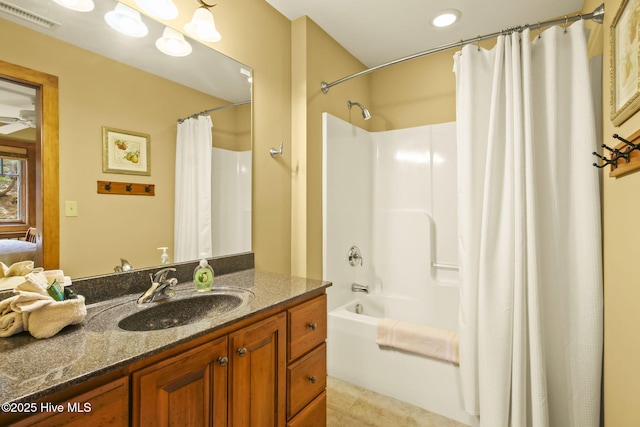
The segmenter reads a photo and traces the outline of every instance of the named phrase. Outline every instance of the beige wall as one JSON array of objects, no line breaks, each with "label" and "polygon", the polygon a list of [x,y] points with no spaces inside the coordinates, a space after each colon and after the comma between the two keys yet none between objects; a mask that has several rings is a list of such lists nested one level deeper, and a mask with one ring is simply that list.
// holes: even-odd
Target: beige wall
[{"label": "beige wall", "polygon": [[[636,172],[620,178],[610,178],[605,170],[603,174],[603,226],[605,318],[604,385],[605,425],[609,427],[640,425],[640,369],[637,362],[640,358],[640,310],[638,306],[640,299],[640,281],[637,277],[637,270],[640,236],[640,228],[633,226],[633,220],[640,215],[640,173]],[[618,127],[614,127],[610,120],[610,77],[608,71],[610,62],[609,41],[609,28],[622,2],[621,0],[606,0],[605,5],[606,12],[603,27],[603,43],[604,48],[603,67],[603,142],[609,145],[616,143],[610,136],[615,132],[624,137],[628,137],[640,128],[640,114],[637,114]]]},{"label": "beige wall", "polygon": [[356,59],[312,21],[306,17],[302,17],[292,23],[293,87],[292,104],[294,108],[293,134],[292,209],[292,274],[314,278],[322,278],[322,113],[326,112],[367,129],[370,123],[364,121],[358,108],[349,111],[347,105],[348,100],[360,102],[366,106],[370,105],[370,88],[368,76],[363,77],[333,88],[326,95],[321,92],[320,87],[322,81],[332,81],[367,68]]},{"label": "beige wall", "polygon": [[246,151],[251,150],[251,104],[247,104],[216,111],[210,114],[213,123],[212,134],[212,142],[214,147],[235,151]]},{"label": "beige wall", "polygon": [[455,75],[452,71],[454,50],[450,50],[384,68],[371,74],[371,97],[372,131],[380,131],[398,129],[455,121]]}]

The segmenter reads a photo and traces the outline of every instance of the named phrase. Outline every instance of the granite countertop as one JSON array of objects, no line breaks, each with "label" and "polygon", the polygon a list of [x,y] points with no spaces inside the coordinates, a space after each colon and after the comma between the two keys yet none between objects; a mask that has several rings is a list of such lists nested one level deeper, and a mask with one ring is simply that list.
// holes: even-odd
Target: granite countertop
[{"label": "granite countertop", "polygon": [[[214,317],[208,317],[191,324],[157,331],[131,332],[120,329],[117,325],[119,319],[136,311],[135,301],[141,293],[131,294],[93,304],[87,306],[88,315],[82,324],[68,327],[52,338],[37,340],[25,332],[9,338],[0,339],[0,403],[13,402],[33,402],[55,392],[109,372],[232,324],[237,321],[261,312],[284,304],[298,297],[330,286],[330,282],[285,276],[248,269],[216,277],[215,286],[230,289],[246,297],[247,303],[227,313]],[[193,290],[193,283],[183,282],[173,287],[177,292],[177,298],[183,298]]]}]

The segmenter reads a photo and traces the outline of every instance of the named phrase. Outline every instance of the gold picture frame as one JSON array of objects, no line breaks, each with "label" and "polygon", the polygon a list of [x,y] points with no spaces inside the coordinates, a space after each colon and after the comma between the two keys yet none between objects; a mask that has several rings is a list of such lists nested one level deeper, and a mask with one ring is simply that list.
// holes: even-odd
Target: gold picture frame
[{"label": "gold picture frame", "polygon": [[113,128],[102,126],[103,143],[102,168],[104,173],[108,173],[150,176],[150,135],[142,133]]},{"label": "gold picture frame", "polygon": [[614,19],[610,29],[610,41],[611,65],[610,69],[611,79],[610,87],[611,91],[610,103],[611,109],[611,120],[615,126],[618,126],[635,114],[640,108],[640,69],[639,65],[640,17],[640,0],[624,0]]}]

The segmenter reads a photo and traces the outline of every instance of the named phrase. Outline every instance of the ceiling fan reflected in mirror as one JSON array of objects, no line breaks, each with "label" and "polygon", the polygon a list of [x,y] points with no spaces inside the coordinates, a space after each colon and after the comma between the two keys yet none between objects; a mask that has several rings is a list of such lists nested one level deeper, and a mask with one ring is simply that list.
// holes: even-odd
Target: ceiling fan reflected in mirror
[{"label": "ceiling fan reflected in mirror", "polygon": [[6,135],[28,128],[35,128],[36,118],[36,114],[35,110],[19,110],[19,113],[17,117],[13,116],[0,116],[0,134]]}]

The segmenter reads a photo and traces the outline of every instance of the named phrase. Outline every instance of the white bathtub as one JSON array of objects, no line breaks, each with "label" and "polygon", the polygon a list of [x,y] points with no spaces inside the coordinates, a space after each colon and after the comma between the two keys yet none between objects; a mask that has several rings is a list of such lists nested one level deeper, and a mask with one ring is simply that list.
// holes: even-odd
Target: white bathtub
[{"label": "white bathtub", "polygon": [[[472,426],[477,425],[474,418],[462,410],[459,369],[454,364],[400,351],[379,348],[375,342],[377,325],[380,319],[385,317],[425,324],[435,327],[447,329],[438,313],[428,314],[424,307],[420,310],[416,309],[416,300],[399,296],[377,294],[373,293],[354,300],[329,312],[328,317],[328,374],[332,376],[374,391],[423,408],[430,411]],[[356,314],[356,304],[362,305],[362,314]],[[451,319],[451,315],[443,317]]]}]

